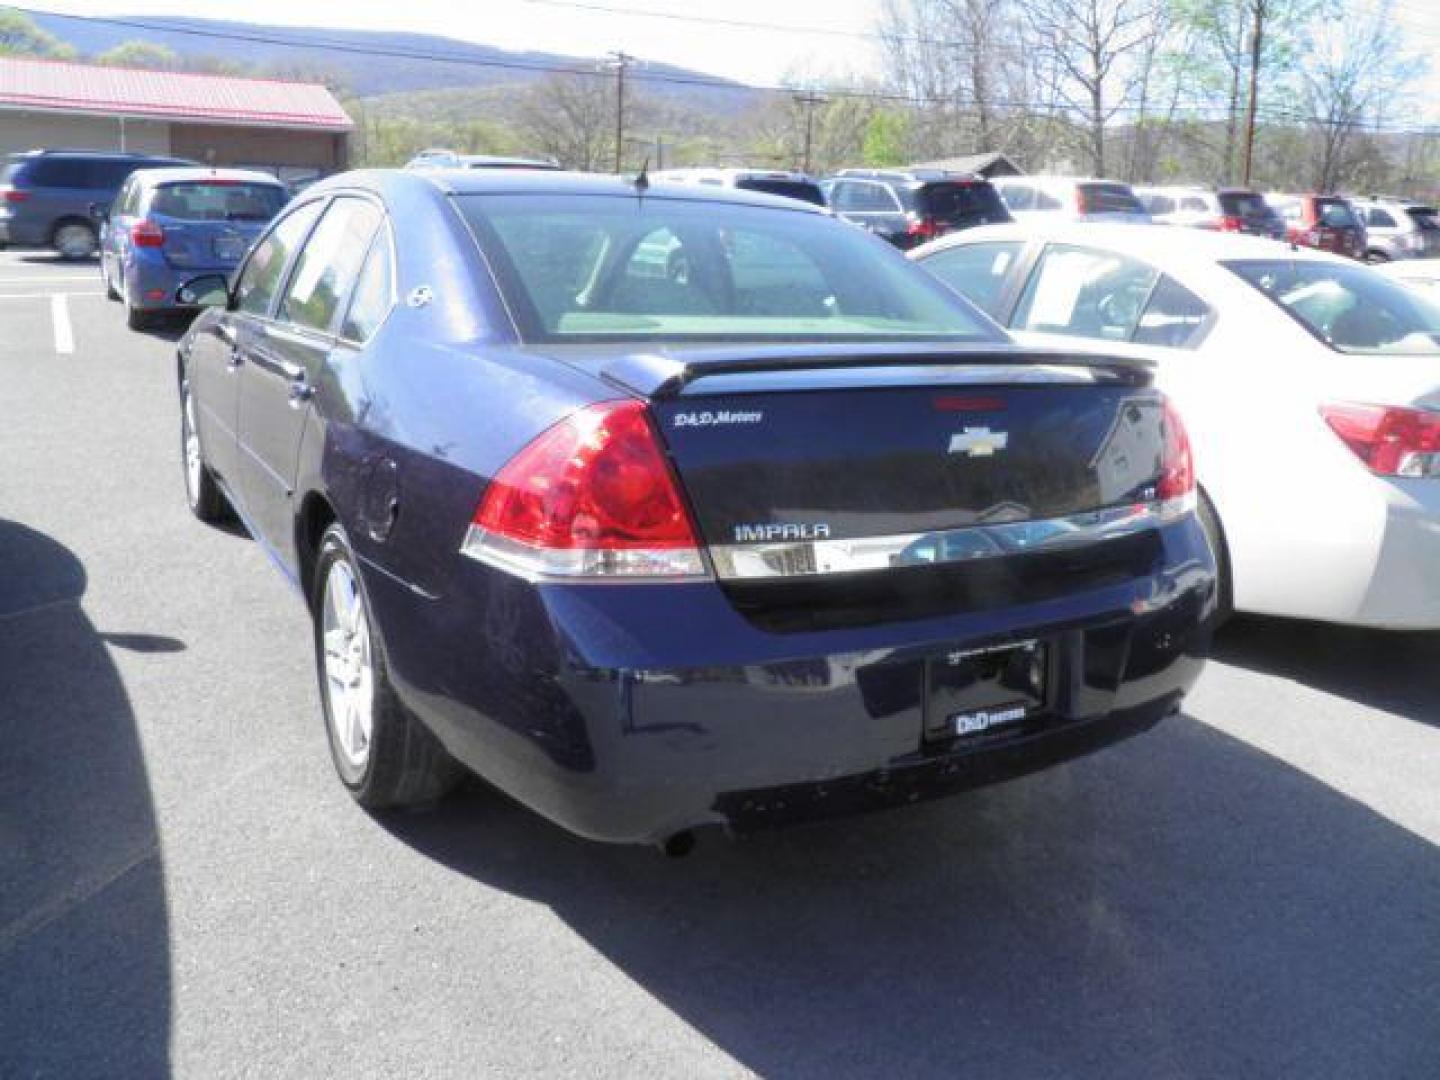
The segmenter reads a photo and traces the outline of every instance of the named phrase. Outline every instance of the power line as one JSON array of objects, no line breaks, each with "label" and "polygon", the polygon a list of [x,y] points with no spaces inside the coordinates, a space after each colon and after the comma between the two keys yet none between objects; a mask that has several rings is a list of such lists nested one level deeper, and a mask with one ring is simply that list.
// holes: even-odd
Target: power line
[{"label": "power line", "polygon": [[[160,32],[223,40],[321,50],[343,54],[416,60],[472,67],[597,78],[608,77],[611,69],[605,60],[586,61],[583,66],[518,60],[487,59],[458,53],[357,44],[319,37],[298,30],[294,36],[210,29],[170,24],[159,19],[143,20],[111,16],[79,16],[12,6],[13,10],[87,23],[119,26],[153,33]],[[738,93],[793,95],[797,89],[792,86],[742,83],[714,76],[649,70],[634,65],[636,57],[629,56],[628,81],[692,86]],[[828,98],[915,107],[975,108],[981,102],[965,95],[918,95],[872,89],[820,87]],[[1056,101],[1020,101],[998,100],[983,103],[989,108],[1017,110],[1044,115],[1074,114],[1080,111]],[[1268,122],[1283,121],[1366,127],[1363,122],[1328,121],[1262,106],[1258,114]],[[1175,109],[1187,119],[1220,119],[1224,106],[1212,101],[1191,101]],[[1368,129],[1398,134],[1433,134],[1439,129],[1434,125],[1423,128],[1374,125]],[[1110,106],[1110,115],[1140,114],[1140,105],[1121,103]]]}]

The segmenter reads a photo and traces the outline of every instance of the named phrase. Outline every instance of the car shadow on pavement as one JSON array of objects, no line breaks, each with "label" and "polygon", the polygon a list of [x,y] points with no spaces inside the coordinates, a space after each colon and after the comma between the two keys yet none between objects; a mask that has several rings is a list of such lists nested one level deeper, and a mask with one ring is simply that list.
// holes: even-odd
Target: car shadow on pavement
[{"label": "car shadow on pavement", "polygon": [[1426,724],[1440,725],[1440,632],[1385,631],[1251,616],[1234,618],[1216,637],[1211,655],[1216,660],[1265,675],[1292,680],[1314,689]]},{"label": "car shadow on pavement", "polygon": [[[486,884],[545,904],[630,979],[748,1069],[769,1077],[934,1076],[1101,1078],[1192,1076],[1440,1076],[1435,988],[1440,985],[1440,855],[1434,846],[1276,759],[1186,716],[1121,746],[1033,777],[914,808],[731,841],[710,836],[684,861],[581,841],[478,785],[431,814],[387,818],[386,826],[416,849]],[[631,1064],[636,1075],[670,1071],[638,1050]]]},{"label": "car shadow on pavement", "polygon": [[170,971],[166,903],[151,792],[132,708],[106,646],[182,649],[184,644],[146,634],[98,634],[78,603],[86,587],[86,571],[72,552],[48,537],[12,521],[0,520],[0,1077],[163,1077],[169,1075]]}]

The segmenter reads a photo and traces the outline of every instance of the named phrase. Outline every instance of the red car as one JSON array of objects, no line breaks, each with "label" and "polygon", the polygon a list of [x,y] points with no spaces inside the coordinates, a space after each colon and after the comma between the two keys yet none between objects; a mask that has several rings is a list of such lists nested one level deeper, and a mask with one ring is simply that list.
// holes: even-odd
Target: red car
[{"label": "red car", "polygon": [[1271,204],[1286,222],[1286,239],[1295,244],[1358,259],[1365,258],[1366,238],[1364,225],[1348,201],[1337,196],[1305,194],[1268,197]]}]

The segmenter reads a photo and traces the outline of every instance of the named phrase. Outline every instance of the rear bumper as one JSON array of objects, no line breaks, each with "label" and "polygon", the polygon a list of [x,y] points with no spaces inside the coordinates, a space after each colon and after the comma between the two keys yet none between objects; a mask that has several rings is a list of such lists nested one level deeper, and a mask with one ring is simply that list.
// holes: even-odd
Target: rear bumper
[{"label": "rear bumper", "polygon": [[200,276],[212,274],[228,275],[234,268],[229,266],[176,268],[166,261],[163,256],[149,252],[143,254],[133,253],[123,266],[126,297],[130,305],[140,310],[154,311],[187,309],[186,305],[176,303],[175,294],[184,283]]},{"label": "rear bumper", "polygon": [[[1199,527],[1189,519],[1164,528],[1164,558],[1151,575],[1055,600],[858,628],[789,633],[762,632],[739,615],[715,585],[533,585],[478,564],[462,566],[454,593],[428,600],[381,572],[366,577],[399,692],[460,761],[517,799],[576,833],[599,840],[649,843],[686,828],[711,824],[743,829],[917,801],[1044,768],[1144,730],[1175,710],[1202,670],[1214,597],[1214,565]],[[1056,657],[1046,709],[1019,724],[959,740],[925,740],[926,661],[950,651],[1034,639],[1053,641]]]}]

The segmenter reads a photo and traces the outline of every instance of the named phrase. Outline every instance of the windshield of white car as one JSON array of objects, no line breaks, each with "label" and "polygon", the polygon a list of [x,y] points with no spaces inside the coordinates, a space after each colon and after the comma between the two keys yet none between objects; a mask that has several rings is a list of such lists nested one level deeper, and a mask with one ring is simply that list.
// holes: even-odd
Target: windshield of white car
[{"label": "windshield of white car", "polygon": [[508,194],[457,197],[456,203],[483,248],[525,342],[562,343],[629,341],[822,342],[903,340],[1002,341],[1004,333],[979,312],[898,253],[861,230],[818,213],[700,199]]},{"label": "windshield of white car", "polygon": [[1304,260],[1230,260],[1221,264],[1269,298],[1319,340],[1341,353],[1440,355],[1440,305],[1360,265]]}]

